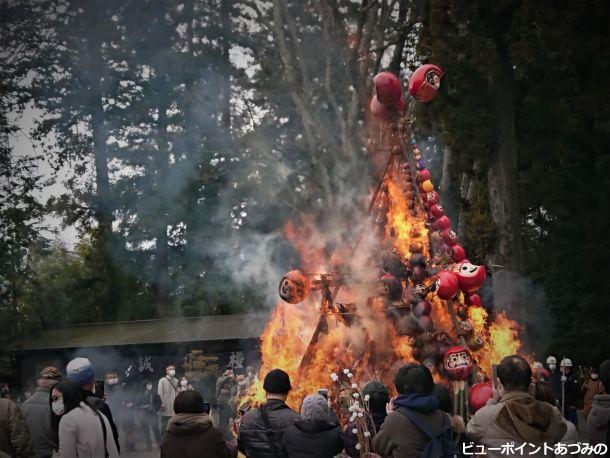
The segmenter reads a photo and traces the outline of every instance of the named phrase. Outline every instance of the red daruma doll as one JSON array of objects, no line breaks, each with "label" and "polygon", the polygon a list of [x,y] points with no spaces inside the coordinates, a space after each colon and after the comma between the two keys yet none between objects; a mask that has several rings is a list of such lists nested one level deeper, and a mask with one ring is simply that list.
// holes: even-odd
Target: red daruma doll
[{"label": "red daruma doll", "polygon": [[427,103],[436,98],[444,72],[437,66],[433,64],[426,64],[415,70],[409,81],[409,94],[419,101]]},{"label": "red daruma doll", "polygon": [[446,351],[444,358],[444,367],[446,372],[452,380],[466,380],[471,376],[473,364],[471,356],[468,350],[463,346],[455,346]]},{"label": "red daruma doll", "polygon": [[298,304],[307,298],[311,290],[311,284],[308,278],[299,270],[294,270],[289,272],[281,279],[278,292],[281,299],[291,304]]},{"label": "red daruma doll", "polygon": [[453,390],[454,400],[454,408],[455,414],[459,415],[466,419],[469,415],[469,410],[470,406],[468,400],[467,385],[467,381],[472,372],[473,366],[473,360],[467,348],[463,346],[455,346],[448,349],[444,356],[444,370],[452,381],[451,384]]}]

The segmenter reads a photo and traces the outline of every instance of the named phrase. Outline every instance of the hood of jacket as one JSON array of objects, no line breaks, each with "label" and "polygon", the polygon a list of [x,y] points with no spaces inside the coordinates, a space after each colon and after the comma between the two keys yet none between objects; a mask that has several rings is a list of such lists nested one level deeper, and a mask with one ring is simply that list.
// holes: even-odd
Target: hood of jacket
[{"label": "hood of jacket", "polygon": [[168,432],[177,435],[191,435],[203,433],[212,427],[213,423],[211,417],[206,414],[175,414],[172,418],[169,426],[168,427]]},{"label": "hood of jacket", "polygon": [[414,393],[401,395],[394,400],[394,405],[397,407],[403,407],[423,413],[429,413],[439,409],[440,404],[437,398],[431,395],[426,395]]},{"label": "hood of jacket", "polygon": [[311,421],[301,420],[294,423],[295,427],[305,433],[315,433],[334,429],[338,427],[338,424],[330,421]]},{"label": "hood of jacket", "polygon": [[594,397],[591,410],[587,420],[590,427],[597,429],[606,429],[610,423],[610,394],[599,394]]},{"label": "hood of jacket", "polygon": [[523,392],[512,392],[504,395],[500,402],[502,406],[496,418],[496,424],[514,438],[521,439],[527,442],[539,443],[553,441],[556,424],[556,420],[552,411],[553,407],[549,404],[541,401],[537,401],[528,394]]}]

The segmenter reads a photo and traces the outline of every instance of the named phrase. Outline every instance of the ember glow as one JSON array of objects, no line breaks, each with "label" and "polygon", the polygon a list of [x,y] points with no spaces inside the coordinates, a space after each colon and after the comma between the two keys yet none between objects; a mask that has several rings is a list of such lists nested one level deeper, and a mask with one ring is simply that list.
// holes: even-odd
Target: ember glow
[{"label": "ember glow", "polygon": [[[479,380],[491,376],[491,367],[507,355],[517,353],[521,347],[518,324],[501,313],[491,320],[484,307],[466,307],[463,293],[448,303],[434,294],[435,271],[449,267],[450,261],[446,254],[438,254],[428,216],[421,198],[417,194],[418,180],[405,136],[393,134],[377,141],[377,151],[381,158],[374,158],[374,162],[388,164],[372,197],[368,215],[355,228],[352,220],[337,224],[353,229],[352,237],[332,238],[316,226],[313,219],[285,224],[285,234],[300,255],[300,268],[312,281],[312,292],[306,300],[296,305],[279,302],[261,339],[262,364],[260,379],[272,368],[281,368],[290,374],[293,388],[287,403],[297,409],[306,395],[331,386],[331,374],[350,369],[360,386],[373,379],[378,379],[393,388],[393,378],[398,367],[413,361],[427,362],[437,369],[436,380],[443,380],[442,355],[450,346],[466,344],[477,364],[476,373]],[[405,277],[401,280],[404,290],[403,297],[390,299],[382,293],[384,285],[377,280],[384,274],[380,269],[382,253],[392,249],[408,269],[410,256],[420,252],[426,259],[426,278],[417,286],[430,289],[420,298],[414,293],[416,285],[412,277]],[[424,299],[432,305],[430,314],[423,317],[415,315],[415,304]],[[265,400],[261,382],[250,391],[249,399],[257,403]],[[422,318],[428,319],[429,328],[421,328]],[[394,151],[394,156],[388,156],[388,151]]]}]

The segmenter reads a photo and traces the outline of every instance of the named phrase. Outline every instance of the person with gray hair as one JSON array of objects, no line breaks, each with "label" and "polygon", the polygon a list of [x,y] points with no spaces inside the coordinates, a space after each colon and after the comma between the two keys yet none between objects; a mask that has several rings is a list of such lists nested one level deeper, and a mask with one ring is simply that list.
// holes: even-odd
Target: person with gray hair
[{"label": "person with gray hair", "polygon": [[319,394],[307,396],[303,402],[301,410],[301,420],[297,420],[294,424],[288,427],[284,434],[284,445],[290,458],[331,458],[343,451],[343,435],[339,426],[329,408],[327,399]]}]

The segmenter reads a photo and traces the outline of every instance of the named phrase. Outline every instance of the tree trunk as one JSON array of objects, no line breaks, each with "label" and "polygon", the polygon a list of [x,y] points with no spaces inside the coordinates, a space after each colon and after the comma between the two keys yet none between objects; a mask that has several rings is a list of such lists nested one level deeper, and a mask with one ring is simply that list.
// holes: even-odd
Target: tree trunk
[{"label": "tree trunk", "polygon": [[522,271],[522,250],[520,228],[517,169],[517,142],[515,126],[514,78],[507,47],[500,34],[496,38],[498,50],[498,62],[490,84],[491,93],[495,106],[496,129],[498,134],[497,149],[491,158],[488,173],[488,185],[491,216],[496,228],[496,248],[490,259],[492,263],[503,267],[494,275],[494,301],[498,309],[515,309],[520,302],[514,287],[515,277]]},{"label": "tree trunk", "polygon": [[[154,268],[155,276],[153,286],[157,316],[160,318],[168,316],[170,302],[169,249],[167,230],[169,225],[169,209],[161,198],[169,167],[169,147],[167,135],[168,124],[167,111],[170,102],[163,96],[158,104],[158,124],[157,128],[158,142],[158,151],[155,155],[154,165],[157,176],[155,186],[156,195],[159,200],[160,209],[158,217],[155,247],[155,261]],[[163,75],[157,75],[159,88],[167,87]]]},{"label": "tree trunk", "polygon": [[102,103],[102,98],[104,94],[103,80],[105,73],[105,64],[102,52],[101,31],[95,29],[98,22],[96,15],[96,7],[93,1],[89,1],[86,6],[86,24],[93,30],[86,42],[86,49],[88,56],[89,82],[90,94],[89,101],[93,147],[93,154],[96,182],[96,193],[94,199],[94,213],[98,226],[98,250],[102,259],[102,276],[104,284],[103,293],[98,306],[99,319],[108,320],[116,319],[118,304],[118,293],[116,273],[112,259],[113,217],[113,210],[111,202],[108,165],[107,134],[105,115]]},{"label": "tree trunk", "polygon": [[408,15],[410,1],[406,0],[400,0],[398,22],[399,26],[402,27],[396,44],[393,53],[388,69],[390,71],[399,76],[405,44],[411,28],[407,23],[407,13]]},{"label": "tree trunk", "polygon": [[440,184],[439,191],[441,195],[447,195],[450,191],[450,187],[451,181],[450,177],[451,153],[451,149],[446,146],[443,149],[442,172]]},{"label": "tree trunk", "polygon": [[220,14],[222,35],[220,37],[221,41],[221,45],[223,76],[221,89],[222,111],[222,127],[226,129],[225,135],[230,138],[229,132],[231,125],[231,82],[230,78],[231,72],[231,66],[229,53],[231,45],[231,39],[230,35],[231,31],[231,0],[221,0]]}]

